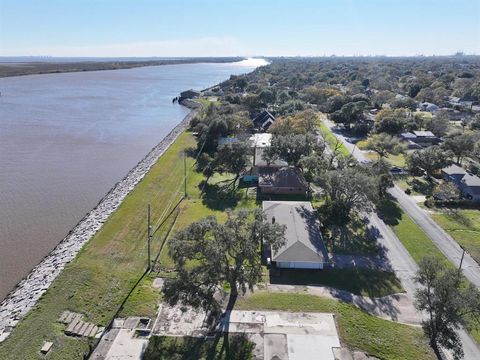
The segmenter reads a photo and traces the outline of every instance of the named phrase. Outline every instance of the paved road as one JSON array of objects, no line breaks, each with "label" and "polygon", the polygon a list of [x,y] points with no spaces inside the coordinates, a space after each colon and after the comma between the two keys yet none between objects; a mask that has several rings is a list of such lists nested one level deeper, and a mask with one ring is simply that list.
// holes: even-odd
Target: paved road
[{"label": "paved road", "polygon": [[[385,248],[386,254],[392,266],[408,295],[412,297],[419,285],[413,280],[418,268],[416,263],[391,228],[380,219],[376,213],[372,213],[367,215],[370,222],[369,226],[375,226],[378,230],[379,235],[378,242]],[[465,330],[461,329],[458,333],[461,339],[466,360],[479,360],[480,348]],[[369,160],[365,153],[352,144],[348,142],[344,136],[333,131],[334,124],[327,120],[325,123],[344,144],[347,148],[355,157],[358,161]],[[400,190],[403,196],[394,191],[394,194],[401,198],[409,196]],[[464,258],[464,266],[469,266],[466,262]],[[428,215],[426,216],[438,227]],[[419,317],[423,316],[419,313]],[[417,208],[421,209],[415,204]]]},{"label": "paved road", "polygon": [[[459,265],[462,254],[462,249],[454,239],[447,233],[430,217],[426,211],[418,206],[416,202],[401,189],[397,185],[388,191],[394,196],[402,208],[427,235],[438,248],[455,266]],[[480,287],[480,267],[476,261],[466,252],[464,258],[462,265],[462,269],[464,274],[475,286]]]}]

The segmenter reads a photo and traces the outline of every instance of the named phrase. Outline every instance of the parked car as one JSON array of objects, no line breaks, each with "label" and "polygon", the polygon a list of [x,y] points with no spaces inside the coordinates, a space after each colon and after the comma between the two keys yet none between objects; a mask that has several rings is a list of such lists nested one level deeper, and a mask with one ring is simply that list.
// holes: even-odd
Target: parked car
[{"label": "parked car", "polygon": [[399,167],[393,166],[395,167],[390,168],[390,172],[395,175],[403,175],[408,173],[403,169]]}]

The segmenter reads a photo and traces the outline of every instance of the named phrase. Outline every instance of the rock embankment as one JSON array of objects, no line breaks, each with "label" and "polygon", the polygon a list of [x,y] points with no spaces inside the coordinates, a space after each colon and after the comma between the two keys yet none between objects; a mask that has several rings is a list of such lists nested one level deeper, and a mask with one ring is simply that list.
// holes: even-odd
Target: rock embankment
[{"label": "rock embankment", "polygon": [[38,300],[46,291],[68,262],[75,258],[78,252],[93,236],[102,226],[107,219],[118,207],[126,196],[133,190],[135,186],[146,174],[158,159],[187,127],[190,121],[197,113],[201,105],[198,103],[190,102],[181,103],[193,110],[156,146],[119,182],[103,197],[95,208],[87,214],[65,238],[36,266],[32,270],[7,296],[0,305],[0,342],[6,339],[16,325],[35,305]]}]

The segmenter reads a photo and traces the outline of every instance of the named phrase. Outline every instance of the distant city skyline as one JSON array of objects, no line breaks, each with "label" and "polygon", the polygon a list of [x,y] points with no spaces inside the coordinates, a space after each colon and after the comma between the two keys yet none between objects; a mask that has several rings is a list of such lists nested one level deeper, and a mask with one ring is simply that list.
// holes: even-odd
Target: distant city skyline
[{"label": "distant city skyline", "polygon": [[116,57],[177,57],[200,56],[328,56],[334,54],[340,56],[376,56],[450,55],[459,52],[470,54],[480,54],[480,1],[476,0],[298,0],[294,1],[278,0],[206,0],[202,1],[186,0],[167,1],[143,0],[78,0],[68,1],[0,0],[0,56]]}]

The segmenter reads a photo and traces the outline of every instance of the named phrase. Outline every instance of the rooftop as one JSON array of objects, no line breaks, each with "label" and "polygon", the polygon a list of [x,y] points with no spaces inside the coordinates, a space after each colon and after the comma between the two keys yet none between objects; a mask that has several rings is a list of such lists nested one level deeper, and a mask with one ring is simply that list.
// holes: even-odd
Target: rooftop
[{"label": "rooftop", "polygon": [[266,147],[270,146],[272,137],[272,133],[257,133],[253,135],[248,139],[252,142],[252,147]]},{"label": "rooftop", "polygon": [[268,163],[263,159],[263,155],[265,147],[257,147],[255,150],[255,157],[254,166],[259,167],[278,167],[276,168],[288,166],[288,164],[284,161],[279,159],[270,164],[266,164]]},{"label": "rooftop", "polygon": [[321,235],[319,225],[310,202],[300,201],[264,201],[262,205],[268,221],[278,223],[286,226],[285,237],[287,242],[278,251],[272,253],[272,261],[278,261],[318,262],[327,262],[328,256]]},{"label": "rooftop", "polygon": [[455,164],[453,164],[449,166],[442,169],[442,171],[448,175],[458,175],[460,174],[463,175],[468,173],[461,167]]},{"label": "rooftop", "polygon": [[430,131],[413,131],[414,134],[418,137],[435,137],[435,135]]},{"label": "rooftop", "polygon": [[285,167],[275,171],[266,171],[260,172],[259,177],[259,186],[285,187],[297,187],[295,188],[303,187],[307,188],[307,183],[304,178],[299,171],[294,168],[290,167]]},{"label": "rooftop", "polygon": [[470,174],[466,173],[462,179],[462,182],[466,185],[470,187],[480,187],[480,178],[477,176]]}]

